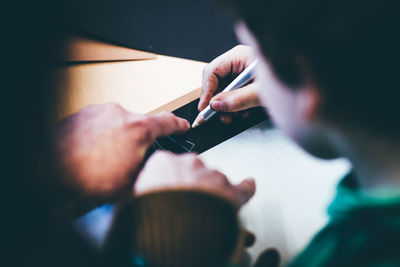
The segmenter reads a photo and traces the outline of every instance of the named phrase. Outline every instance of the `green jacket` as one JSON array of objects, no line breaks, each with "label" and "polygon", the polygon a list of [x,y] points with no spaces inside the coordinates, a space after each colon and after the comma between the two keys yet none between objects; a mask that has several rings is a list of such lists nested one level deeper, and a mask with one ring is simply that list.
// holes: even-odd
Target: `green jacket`
[{"label": "green jacket", "polygon": [[319,266],[382,266],[386,267],[393,266],[400,266],[400,192],[393,189],[367,194],[361,192],[358,187],[353,172],[342,180],[338,187],[337,194],[334,200],[328,209],[330,220],[326,227],[317,234],[308,246],[290,265],[291,267],[304,266],[310,267]]}]

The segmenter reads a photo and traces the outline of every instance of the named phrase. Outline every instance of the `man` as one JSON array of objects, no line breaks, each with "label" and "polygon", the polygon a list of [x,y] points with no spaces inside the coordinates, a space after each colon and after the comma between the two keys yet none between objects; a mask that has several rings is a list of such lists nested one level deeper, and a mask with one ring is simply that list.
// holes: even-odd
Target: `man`
[{"label": "man", "polygon": [[[266,106],[276,125],[307,151],[321,158],[348,157],[354,165],[355,173],[345,178],[338,188],[338,194],[330,209],[331,222],[313,241],[307,249],[293,262],[293,266],[396,266],[400,262],[397,249],[399,238],[399,197],[398,144],[397,137],[399,128],[395,122],[398,76],[397,60],[398,55],[397,3],[393,1],[383,3],[375,1],[364,1],[362,5],[354,1],[270,1],[238,1],[233,2],[234,9],[240,20],[236,28],[241,41],[255,47],[255,56],[261,60],[258,70],[257,81],[260,86],[254,85],[228,95],[212,96],[219,88],[217,81],[233,71],[239,73],[252,60],[248,48],[240,47],[229,52],[212,63],[205,70],[203,92],[199,109],[210,103],[218,111],[235,111],[262,103]],[[254,191],[254,184],[250,181],[242,183],[239,187],[232,187],[223,175],[209,170],[193,157],[156,153],[147,163],[138,178],[134,189],[137,194],[162,188],[183,188],[194,185],[237,203],[243,203]],[[95,187],[91,183],[83,187],[91,196]],[[100,188],[100,195],[118,191],[108,190],[112,187]],[[63,166],[74,169],[69,163],[74,161],[65,160]],[[93,168],[83,168],[85,178]],[[124,184],[124,179],[117,179],[117,185]],[[127,170],[134,171],[131,165],[127,164]],[[181,168],[192,164],[196,168]],[[59,151],[66,151],[61,144]],[[378,86],[382,93],[376,94]],[[95,153],[95,158],[103,153]],[[217,186],[210,186],[214,182]]]},{"label": "man", "polygon": [[[293,262],[291,266],[399,266],[398,244],[400,240],[400,174],[398,163],[400,158],[398,137],[400,128],[397,122],[398,112],[398,87],[400,74],[397,64],[400,58],[399,18],[397,14],[400,8],[397,1],[281,1],[226,1],[238,18],[236,32],[241,41],[254,47],[254,55],[250,48],[241,46],[233,49],[215,60],[205,69],[203,88],[199,109],[203,109],[209,102],[214,110],[226,112],[235,111],[261,104],[265,106],[277,126],[306,151],[320,158],[347,157],[353,164],[354,172],[345,177],[338,187],[337,195],[328,210],[331,219],[328,224]],[[256,82],[240,90],[213,96],[218,91],[219,80],[240,73],[256,56],[260,60]],[[224,116],[223,121],[231,120]]]}]

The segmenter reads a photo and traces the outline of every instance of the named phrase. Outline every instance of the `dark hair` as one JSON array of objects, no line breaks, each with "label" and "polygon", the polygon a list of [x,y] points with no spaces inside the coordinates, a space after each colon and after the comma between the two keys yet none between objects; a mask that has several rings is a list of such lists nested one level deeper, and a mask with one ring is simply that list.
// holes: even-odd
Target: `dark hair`
[{"label": "dark hair", "polygon": [[259,43],[263,54],[269,60],[276,75],[282,82],[294,88],[301,85],[305,80],[299,67],[299,58],[304,59],[315,83],[320,91],[323,99],[322,112],[331,118],[346,123],[355,123],[389,134],[397,134],[400,128],[397,122],[400,73],[399,63],[400,57],[400,19],[398,15],[400,2],[393,0],[382,1],[376,0],[356,1],[352,0],[236,0],[222,0],[225,4],[229,5],[237,16],[244,21]]},{"label": "dark hair", "polygon": [[[163,191],[151,193],[130,200],[119,208],[103,249],[105,266],[120,266],[175,267],[186,266],[197,267],[205,266],[214,267],[227,265],[235,249],[239,234],[239,222],[237,214],[237,207],[224,199],[198,191]],[[141,264],[135,264],[138,257]]]}]

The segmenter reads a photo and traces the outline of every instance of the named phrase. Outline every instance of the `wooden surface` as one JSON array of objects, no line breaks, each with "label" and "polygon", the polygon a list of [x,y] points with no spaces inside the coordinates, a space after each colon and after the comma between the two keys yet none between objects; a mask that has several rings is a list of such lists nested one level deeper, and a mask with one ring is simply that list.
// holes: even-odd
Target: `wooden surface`
[{"label": "wooden surface", "polygon": [[[153,59],[157,58],[156,54],[137,50],[113,44],[82,36],[65,34],[53,39],[54,43],[50,43],[49,49],[56,48],[56,52],[50,56],[51,62],[71,62],[118,61],[134,60]],[[57,49],[61,49],[62,53],[57,53]]]},{"label": "wooden surface", "polygon": [[50,69],[51,87],[59,91],[56,118],[60,119],[76,112],[82,108],[89,105],[113,102],[118,103],[128,111],[145,114],[163,110],[173,110],[199,97],[203,67],[205,63],[201,62],[165,56],[157,55],[157,59],[130,61],[74,64],[54,66]]}]

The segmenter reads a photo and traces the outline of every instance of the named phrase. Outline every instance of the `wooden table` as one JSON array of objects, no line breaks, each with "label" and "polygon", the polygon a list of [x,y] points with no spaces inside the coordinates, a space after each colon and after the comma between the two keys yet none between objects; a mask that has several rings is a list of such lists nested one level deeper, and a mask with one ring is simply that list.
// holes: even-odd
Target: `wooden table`
[{"label": "wooden table", "polygon": [[62,64],[57,66],[53,66],[50,71],[51,85],[54,90],[58,90],[57,108],[55,117],[59,119],[76,112],[85,106],[112,102],[117,103],[129,111],[144,114],[149,114],[164,110],[171,111],[199,97],[201,84],[202,70],[206,63],[161,55],[157,55],[155,59],[124,61]]}]

